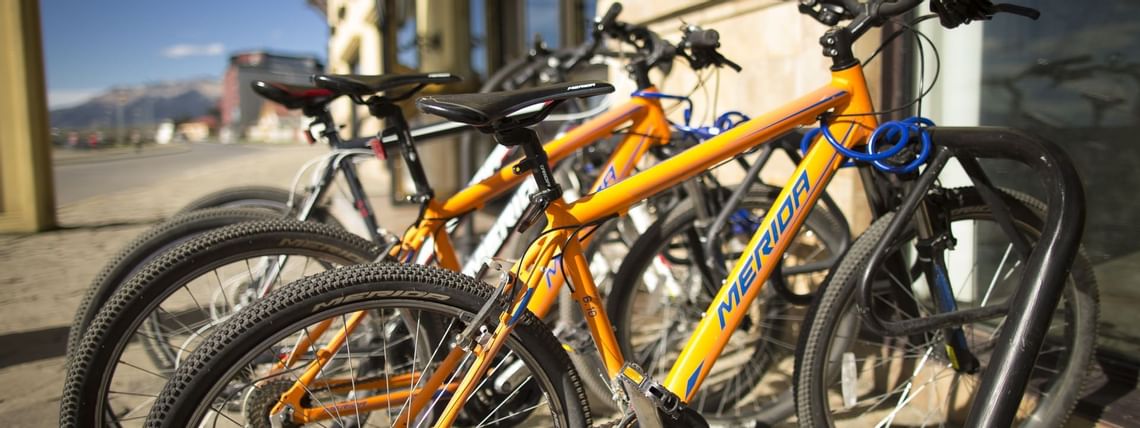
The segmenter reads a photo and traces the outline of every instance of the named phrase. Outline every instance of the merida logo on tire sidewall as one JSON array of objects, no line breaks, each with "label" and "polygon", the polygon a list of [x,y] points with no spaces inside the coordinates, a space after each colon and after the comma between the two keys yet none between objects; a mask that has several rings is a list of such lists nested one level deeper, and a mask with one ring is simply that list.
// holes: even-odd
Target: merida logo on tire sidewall
[{"label": "merida logo on tire sidewall", "polygon": [[344,295],[328,301],[322,302],[314,306],[312,312],[316,312],[326,308],[357,301],[389,297],[422,298],[444,301],[449,300],[451,297],[444,294],[412,290],[378,290]]}]

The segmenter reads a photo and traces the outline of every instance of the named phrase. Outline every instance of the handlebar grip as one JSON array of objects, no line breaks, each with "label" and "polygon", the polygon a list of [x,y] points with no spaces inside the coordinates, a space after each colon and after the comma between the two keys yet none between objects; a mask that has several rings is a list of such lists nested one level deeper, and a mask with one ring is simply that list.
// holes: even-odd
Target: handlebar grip
[{"label": "handlebar grip", "polygon": [[1036,21],[1040,16],[1040,12],[1036,9],[1019,5],[1002,3],[1003,4],[996,4],[995,6],[999,12],[1009,13],[1025,17]]},{"label": "handlebar grip", "polygon": [[878,11],[879,16],[885,18],[900,14],[909,10],[917,6],[923,0],[899,0],[892,2],[884,2],[880,4]]},{"label": "handlebar grip", "polygon": [[620,2],[614,2],[608,9],[604,16],[597,21],[600,30],[613,25],[616,21],[617,16],[622,12],[623,7]]}]

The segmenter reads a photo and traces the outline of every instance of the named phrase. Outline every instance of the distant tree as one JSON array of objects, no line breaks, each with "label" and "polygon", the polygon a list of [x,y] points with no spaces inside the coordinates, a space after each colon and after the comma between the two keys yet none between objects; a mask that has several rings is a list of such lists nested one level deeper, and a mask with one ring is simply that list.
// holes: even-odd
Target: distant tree
[{"label": "distant tree", "polygon": [[210,117],[214,118],[216,123],[220,123],[221,119],[221,108],[215,105],[215,106],[208,108],[206,115]]},{"label": "distant tree", "polygon": [[173,121],[176,127],[181,124],[193,121],[196,118],[189,115],[179,115],[174,118]]}]

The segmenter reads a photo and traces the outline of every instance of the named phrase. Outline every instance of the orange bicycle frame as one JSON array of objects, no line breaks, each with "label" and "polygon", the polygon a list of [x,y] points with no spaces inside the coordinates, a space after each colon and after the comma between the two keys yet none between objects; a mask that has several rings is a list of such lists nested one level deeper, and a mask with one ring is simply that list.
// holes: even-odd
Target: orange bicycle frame
[{"label": "orange bicycle frame", "polygon": [[[849,148],[863,142],[877,126],[869,93],[861,65],[833,72],[830,83],[778,109],[759,116],[614,185],[569,204],[555,200],[547,209],[548,225],[543,237],[514,268],[527,289],[517,297],[513,307],[499,316],[499,323],[488,344],[474,348],[475,363],[467,371],[436,426],[449,426],[511,331],[512,322],[523,309],[541,317],[549,310],[557,295],[560,282],[552,283],[540,275],[561,251],[560,264],[566,264],[566,275],[575,286],[571,294],[584,315],[610,378],[616,377],[625,363],[602,305],[574,229],[626,211],[634,204],[694,176],[763,142],[771,140],[801,126],[816,123],[821,115],[830,112],[841,119],[828,124],[833,135],[842,136],[842,144]],[[744,310],[754,299],[836,171],[846,159],[821,137],[805,155],[737,262],[663,382],[665,387],[686,402],[690,401],[713,366],[731,335],[743,318]]]}]

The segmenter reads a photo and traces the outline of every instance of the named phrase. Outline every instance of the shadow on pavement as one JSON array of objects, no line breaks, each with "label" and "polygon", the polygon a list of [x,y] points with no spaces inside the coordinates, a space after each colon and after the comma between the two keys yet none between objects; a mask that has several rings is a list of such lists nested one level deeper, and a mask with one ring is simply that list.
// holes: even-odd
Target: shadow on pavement
[{"label": "shadow on pavement", "polygon": [[65,326],[4,335],[0,335],[0,369],[21,364],[52,358],[64,356],[66,352],[66,344],[69,327]]}]

